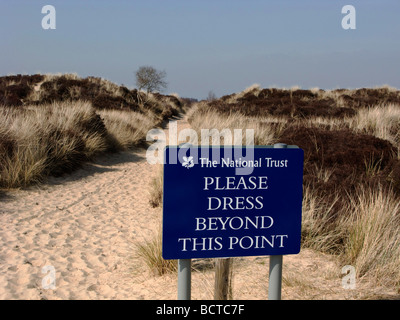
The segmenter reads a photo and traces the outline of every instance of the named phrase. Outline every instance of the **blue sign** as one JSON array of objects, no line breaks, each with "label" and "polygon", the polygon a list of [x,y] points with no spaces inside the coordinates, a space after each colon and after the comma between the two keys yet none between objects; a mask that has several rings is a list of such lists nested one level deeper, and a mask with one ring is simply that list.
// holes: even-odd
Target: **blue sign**
[{"label": "blue sign", "polygon": [[251,147],[251,156],[242,156],[249,150],[244,147],[190,147],[185,148],[167,147],[165,151],[163,203],[163,259],[179,259],[295,254],[300,252],[302,199],[303,165],[303,150],[298,148],[276,149],[268,147]]}]

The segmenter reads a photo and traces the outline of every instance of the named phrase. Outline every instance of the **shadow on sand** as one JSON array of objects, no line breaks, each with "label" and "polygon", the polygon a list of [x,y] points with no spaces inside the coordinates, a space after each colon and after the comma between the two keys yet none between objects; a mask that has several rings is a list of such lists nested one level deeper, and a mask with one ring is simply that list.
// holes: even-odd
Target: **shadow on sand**
[{"label": "shadow on sand", "polygon": [[44,183],[50,185],[57,185],[61,184],[65,182],[69,182],[76,181],[82,179],[87,178],[96,174],[99,174],[116,171],[120,170],[117,166],[121,164],[132,162],[138,162],[145,161],[145,154],[143,149],[131,149],[133,150],[123,151],[116,153],[103,154],[95,158],[92,162],[88,162],[84,164],[79,168],[71,173],[65,174],[58,177],[50,176]]},{"label": "shadow on sand", "polygon": [[8,192],[6,191],[8,190],[1,190],[0,188],[0,202],[5,202],[13,200],[15,198]]},{"label": "shadow on sand", "polygon": [[134,149],[127,151],[123,151],[116,153],[105,154],[98,157],[92,162],[93,164],[102,166],[106,166],[106,167],[120,164],[130,162],[136,162],[145,161],[145,153],[143,149]]},{"label": "shadow on sand", "polygon": [[[90,162],[85,163],[72,172],[63,174],[59,176],[51,176],[47,177],[40,183],[34,184],[25,188],[18,188],[19,190],[40,189],[45,188],[48,186],[60,185],[66,182],[71,182],[90,177],[96,174],[99,174],[121,170],[117,166],[125,163],[146,161],[144,149],[136,148],[127,151],[123,151],[115,153],[109,153],[100,155]],[[0,192],[0,201],[9,201],[13,199],[12,190],[1,189]]]}]

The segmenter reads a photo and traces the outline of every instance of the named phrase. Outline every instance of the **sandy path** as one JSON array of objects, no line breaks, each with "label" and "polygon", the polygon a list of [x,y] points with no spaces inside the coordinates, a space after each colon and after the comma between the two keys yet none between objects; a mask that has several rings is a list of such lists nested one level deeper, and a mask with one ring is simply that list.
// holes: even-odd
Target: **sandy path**
[{"label": "sandy path", "polygon": [[[159,228],[161,219],[161,210],[152,208],[149,204],[149,186],[158,169],[157,166],[148,164],[145,157],[147,152],[143,148],[126,152],[102,156],[93,163],[85,165],[80,169],[70,175],[58,178],[51,177],[46,184],[19,191],[10,191],[0,199],[0,299],[174,299],[176,295],[176,285],[167,277],[153,277],[141,260],[136,257],[137,251],[135,244],[154,236]],[[45,280],[50,278],[50,273],[42,273],[42,268],[48,266],[55,267],[55,289],[43,287]],[[180,120],[180,128],[188,126],[184,120]],[[161,283],[167,282],[171,288],[167,290]]]},{"label": "sandy path", "polygon": [[[149,206],[145,189],[153,175],[153,167],[145,162],[145,152],[141,150],[111,155],[98,159],[95,163],[86,165],[81,169],[69,176],[60,178],[50,178],[49,184],[24,191],[12,192],[10,198],[1,202],[0,217],[1,230],[0,235],[1,246],[0,251],[0,299],[21,299],[54,298],[68,299],[81,298],[140,298],[140,292],[133,291],[116,280],[127,275],[132,267],[133,241],[154,230],[152,222],[158,212]],[[56,290],[42,290],[42,266],[54,266],[56,273]]]},{"label": "sandy path", "polygon": [[[66,177],[50,178],[47,184],[26,190],[9,192],[0,199],[0,299],[176,299],[176,274],[154,276],[137,254],[135,243],[154,237],[160,226],[161,210],[152,208],[149,204],[149,184],[158,171],[157,166],[146,163],[145,150],[140,149],[101,157]],[[284,267],[283,298],[308,299],[357,298],[366,294],[362,291],[351,291],[341,288],[341,266],[331,257],[303,249],[299,255],[284,257]],[[268,257],[235,258],[233,287],[234,299],[267,299]],[[213,299],[213,270],[206,269],[192,274],[192,299]],[[48,288],[44,280],[49,279],[52,273],[41,273],[44,266],[51,266],[55,272],[55,289]],[[178,120],[179,130],[190,126],[183,120]]]}]

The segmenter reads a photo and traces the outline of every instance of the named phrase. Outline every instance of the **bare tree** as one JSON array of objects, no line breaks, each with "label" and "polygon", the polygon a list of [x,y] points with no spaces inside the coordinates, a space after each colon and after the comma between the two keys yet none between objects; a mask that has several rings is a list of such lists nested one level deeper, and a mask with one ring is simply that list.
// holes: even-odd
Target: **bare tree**
[{"label": "bare tree", "polygon": [[150,66],[141,66],[136,72],[136,85],[139,90],[146,90],[147,93],[155,91],[161,91],[167,88],[167,82],[165,81],[166,73],[165,71],[157,71],[154,67]]},{"label": "bare tree", "polygon": [[207,101],[213,101],[217,99],[217,97],[215,93],[214,93],[212,90],[208,92]]}]

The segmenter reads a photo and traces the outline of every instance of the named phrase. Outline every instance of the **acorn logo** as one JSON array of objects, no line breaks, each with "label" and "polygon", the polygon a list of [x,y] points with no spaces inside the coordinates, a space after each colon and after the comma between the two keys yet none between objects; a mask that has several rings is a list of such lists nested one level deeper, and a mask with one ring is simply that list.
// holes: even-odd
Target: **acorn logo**
[{"label": "acorn logo", "polygon": [[186,167],[188,169],[194,166],[194,164],[193,157],[191,156],[187,157],[183,157],[183,161],[182,166]]}]

